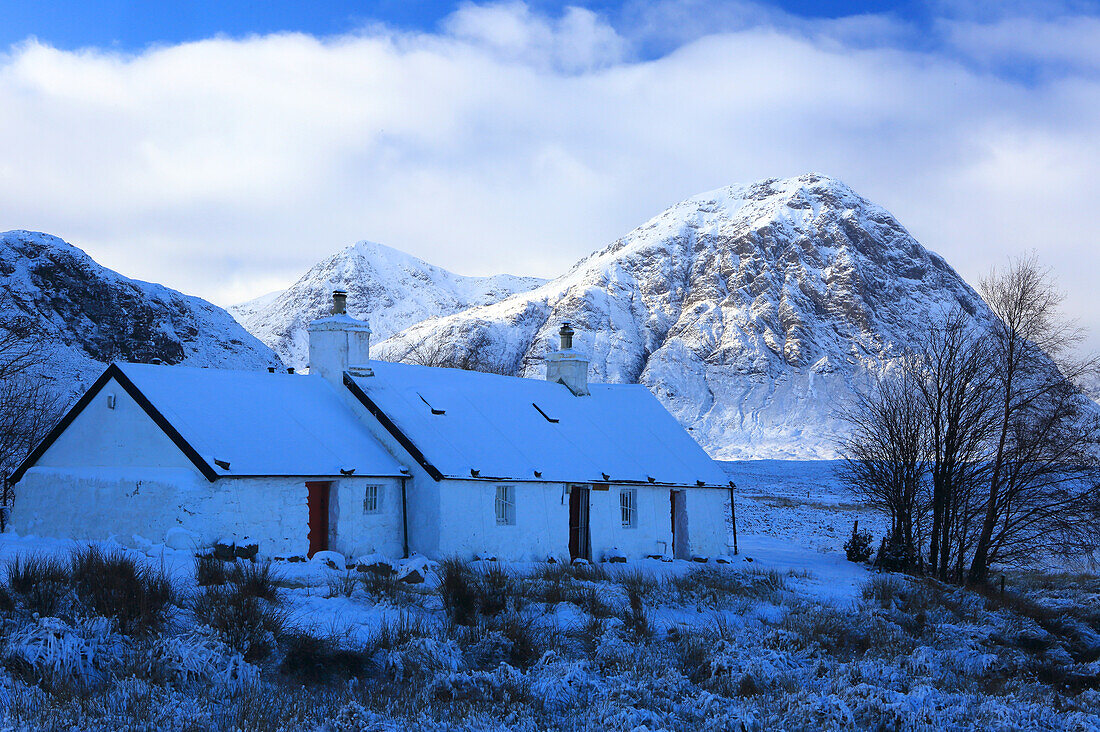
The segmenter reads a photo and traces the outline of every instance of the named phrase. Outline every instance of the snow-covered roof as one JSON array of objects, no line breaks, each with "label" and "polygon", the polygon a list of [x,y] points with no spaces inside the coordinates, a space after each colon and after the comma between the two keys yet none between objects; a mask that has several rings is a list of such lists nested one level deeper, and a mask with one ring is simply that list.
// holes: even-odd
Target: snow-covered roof
[{"label": "snow-covered roof", "polygon": [[361,369],[345,375],[345,383],[395,435],[413,446],[425,468],[439,477],[576,482],[650,483],[692,486],[727,486],[729,478],[643,385],[590,384],[590,396],[577,397],[563,384],[452,369],[370,361],[370,375]]},{"label": "snow-covered roof", "polygon": [[[402,468],[355,416],[332,385],[323,378],[288,374],[134,364],[118,364],[119,369],[219,476],[265,475],[337,476],[348,469],[361,476],[398,476]],[[229,463],[228,470],[214,461]]]},{"label": "snow-covered roof", "polygon": [[356,417],[332,384],[322,378],[278,373],[113,363],[10,477],[16,483],[93,399],[111,380],[118,382],[211,482],[221,477],[266,476],[401,476],[402,468]]}]

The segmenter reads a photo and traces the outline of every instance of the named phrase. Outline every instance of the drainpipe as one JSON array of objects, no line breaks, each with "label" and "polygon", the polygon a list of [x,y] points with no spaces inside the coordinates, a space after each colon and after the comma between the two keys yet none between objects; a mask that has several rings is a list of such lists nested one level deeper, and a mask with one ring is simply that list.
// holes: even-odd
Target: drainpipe
[{"label": "drainpipe", "polygon": [[735,504],[734,499],[734,493],[736,486],[734,482],[730,481],[729,486],[729,490],[731,513],[731,518],[733,533],[733,540],[734,556],[738,555],[737,533]]},{"label": "drainpipe", "polygon": [[408,530],[407,509],[407,496],[406,487],[409,475],[402,475],[400,479],[401,483],[402,522],[403,524],[403,554],[404,558],[410,557],[409,550]]}]

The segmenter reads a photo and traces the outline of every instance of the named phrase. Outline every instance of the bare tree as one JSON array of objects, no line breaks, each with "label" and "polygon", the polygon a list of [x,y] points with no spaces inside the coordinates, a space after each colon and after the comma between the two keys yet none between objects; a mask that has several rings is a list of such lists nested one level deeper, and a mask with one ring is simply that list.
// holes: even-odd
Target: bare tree
[{"label": "bare tree", "polygon": [[[980,284],[981,293],[997,319],[987,336],[996,386],[995,436],[981,526],[968,575],[970,582],[985,582],[992,562],[1008,559],[1016,547],[1027,553],[1036,550],[1035,541],[1049,534],[1056,524],[1066,529],[1070,523],[1085,519],[1090,495],[1089,484],[1096,482],[1096,440],[1095,407],[1075,385],[1097,370],[1097,358],[1075,355],[1085,334],[1061,313],[1062,294],[1056,288],[1049,272],[1040,267],[1034,255],[1013,261],[1005,270],[994,270]],[[1077,530],[1074,539],[1088,540]]]},{"label": "bare tree", "polygon": [[992,424],[989,414],[993,399],[989,388],[992,380],[988,351],[981,330],[971,325],[965,312],[957,307],[939,323],[931,326],[919,347],[903,359],[903,368],[910,373],[909,383],[915,386],[927,417],[927,463],[931,476],[932,488],[928,562],[930,572],[946,581],[952,573],[957,579],[961,574],[961,564],[972,541],[975,507],[974,496],[984,484],[987,446]]},{"label": "bare tree", "polygon": [[[1048,275],[1029,257],[984,280],[981,290],[995,316],[989,324],[976,324],[961,311],[952,312],[899,362],[897,372],[843,415],[854,427],[842,450],[846,460],[843,474],[856,492],[890,516],[893,540],[908,549],[922,547],[924,522],[928,521],[928,570],[945,581],[986,583],[991,565],[1021,563],[1041,553],[1092,553],[1100,544],[1100,409],[1077,385],[1096,375],[1097,358],[1074,355],[1082,334],[1059,314],[1061,300]],[[907,481],[918,485],[926,478],[932,483],[928,502],[905,501]]]},{"label": "bare tree", "polygon": [[887,542],[902,568],[910,570],[919,569],[924,517],[927,513],[926,461],[928,433],[928,414],[913,382],[911,370],[901,368],[879,379],[873,391],[857,396],[856,402],[841,415],[852,425],[852,432],[842,448],[843,464],[839,476],[851,486],[856,495],[888,515],[892,524]]},{"label": "bare tree", "polygon": [[37,322],[32,316],[21,314],[11,294],[0,291],[0,476],[3,482],[0,491],[0,532],[6,528],[10,509],[14,498],[8,477],[59,419],[64,404],[43,375],[48,362],[49,352]]},{"label": "bare tree", "polygon": [[480,342],[461,348],[447,342],[442,338],[421,339],[399,351],[386,354],[388,360],[419,365],[507,375],[514,375],[515,369],[488,357],[484,354],[489,345],[488,337],[482,337]]}]

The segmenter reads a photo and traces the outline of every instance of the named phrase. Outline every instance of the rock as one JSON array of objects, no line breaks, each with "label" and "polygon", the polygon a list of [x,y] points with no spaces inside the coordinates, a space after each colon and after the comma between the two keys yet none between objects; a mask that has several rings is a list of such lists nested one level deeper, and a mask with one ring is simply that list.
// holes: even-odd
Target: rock
[{"label": "rock", "polygon": [[715,562],[718,564],[733,564],[733,559],[730,555],[720,554],[715,557]]},{"label": "rock", "polygon": [[179,527],[169,529],[165,536],[165,546],[174,550],[188,550],[193,551],[197,549],[201,546],[201,537],[197,534]]},{"label": "rock", "polygon": [[388,558],[381,554],[375,553],[359,556],[355,561],[354,568],[360,572],[369,572],[383,576],[387,576],[394,573],[395,569],[393,564]]},{"label": "rock", "polygon": [[475,560],[480,561],[493,562],[497,562],[497,555],[490,553],[482,553],[478,552],[480,553],[475,553]]},{"label": "rock", "polygon": [[409,584],[419,584],[425,582],[428,572],[435,564],[422,555],[415,555],[402,561],[397,571],[397,578],[400,580]]},{"label": "rock", "polygon": [[612,548],[605,553],[605,561],[612,563],[626,563],[627,559],[625,554],[617,548]]},{"label": "rock", "polygon": [[232,543],[227,543],[223,540],[219,540],[214,544],[213,551],[213,556],[217,559],[224,561],[232,561],[235,557],[235,545]]},{"label": "rock", "polygon": [[422,584],[425,580],[425,575],[418,569],[413,569],[402,575],[399,580],[408,584]]},{"label": "rock", "polygon": [[574,566],[589,566],[591,563],[586,559],[578,557],[579,558],[574,558],[570,563]]},{"label": "rock", "polygon": [[708,557],[700,555],[693,555],[691,558],[692,561],[698,563],[707,563],[709,559]]},{"label": "rock", "polygon": [[331,569],[342,569],[346,568],[347,564],[346,558],[340,553],[333,551],[318,551],[310,559],[311,562],[323,564]]},{"label": "rock", "polygon": [[255,560],[258,554],[258,543],[247,543],[242,545],[241,544],[235,545],[234,550],[235,557],[239,559],[243,559],[251,561]]}]

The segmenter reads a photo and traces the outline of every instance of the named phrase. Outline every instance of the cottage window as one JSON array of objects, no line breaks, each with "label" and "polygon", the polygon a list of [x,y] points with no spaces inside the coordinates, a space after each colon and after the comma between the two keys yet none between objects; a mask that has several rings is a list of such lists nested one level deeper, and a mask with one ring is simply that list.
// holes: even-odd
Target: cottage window
[{"label": "cottage window", "polygon": [[637,491],[634,489],[621,489],[620,494],[621,524],[623,528],[637,528]]},{"label": "cottage window", "polygon": [[496,487],[495,511],[496,521],[497,525],[516,525],[515,487],[510,485],[501,485]]},{"label": "cottage window", "polygon": [[365,487],[365,491],[363,505],[363,510],[365,514],[379,513],[381,509],[381,486],[375,485],[370,485]]}]

